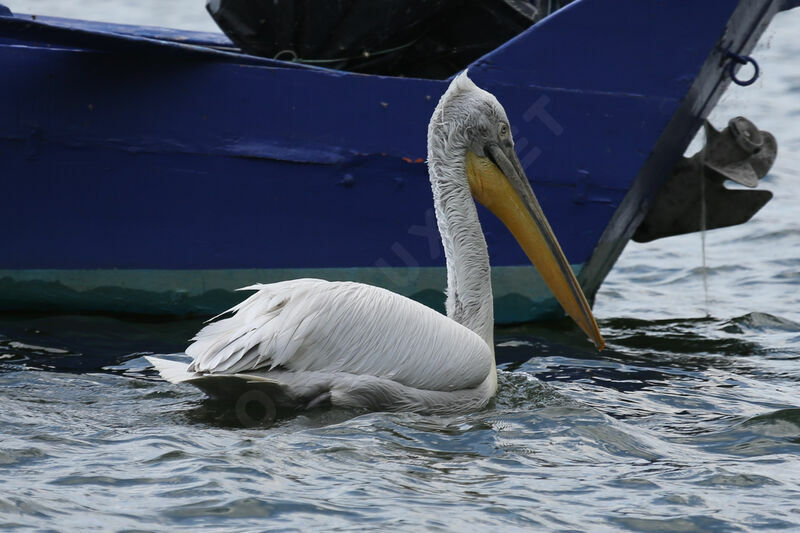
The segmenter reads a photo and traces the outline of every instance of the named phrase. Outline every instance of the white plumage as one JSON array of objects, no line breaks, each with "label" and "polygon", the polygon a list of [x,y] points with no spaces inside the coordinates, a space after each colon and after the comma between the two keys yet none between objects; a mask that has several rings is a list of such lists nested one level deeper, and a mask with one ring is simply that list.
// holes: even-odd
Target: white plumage
[{"label": "white plumage", "polygon": [[[176,362],[163,366],[160,359],[150,358],[165,378],[174,382],[190,382],[202,387],[202,379],[224,375],[246,376],[252,380],[272,380],[281,390],[276,402],[284,407],[303,406],[329,394],[331,403],[342,406],[438,411],[453,409],[445,396],[454,391],[474,390],[481,398],[462,393],[456,396],[470,408],[479,407],[494,391],[491,381],[480,387],[494,372],[493,351],[477,334],[423,305],[381,288],[350,282],[331,282],[313,279],[300,279],[267,285],[257,285],[246,288],[257,292],[232,309],[233,316],[211,323],[199,332],[186,352],[195,360],[188,366]],[[173,371],[176,365],[182,365],[183,373]]]},{"label": "white plumage", "polygon": [[492,296],[488,255],[467,175],[466,152],[483,152],[482,144],[504,142],[515,160],[504,110],[493,96],[474,85],[465,73],[457,76],[441,99],[433,115],[428,132],[428,162],[438,224],[446,253],[448,278],[447,317],[409,299],[380,288],[357,283],[302,279],[245,288],[256,292],[229,311],[233,315],[205,325],[185,352],[194,359],[190,365],[156,358],[148,358],[167,381],[191,383],[213,395],[237,397],[252,387],[267,393],[280,408],[302,408],[328,402],[336,406],[431,412],[470,411],[484,406],[496,392],[497,383],[494,357]]},{"label": "white plumage", "polygon": [[300,279],[267,285],[255,285],[246,289],[257,291],[232,310],[237,313],[232,317],[209,324],[195,337],[195,341],[185,352],[195,360],[187,370],[204,373],[238,373],[259,369],[272,370],[279,367],[296,372],[334,372],[383,377],[415,388],[447,391],[475,387],[485,379],[493,363],[491,350],[479,336],[457,323],[421,304],[381,288],[350,282],[331,282],[314,279]]}]

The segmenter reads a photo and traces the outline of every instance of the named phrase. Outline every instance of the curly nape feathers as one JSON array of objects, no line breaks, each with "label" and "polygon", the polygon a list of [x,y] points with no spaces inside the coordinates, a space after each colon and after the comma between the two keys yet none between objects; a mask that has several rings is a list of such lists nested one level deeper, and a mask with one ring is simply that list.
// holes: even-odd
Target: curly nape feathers
[{"label": "curly nape feathers", "polygon": [[441,98],[434,113],[428,129],[428,165],[437,221],[446,257],[448,278],[446,308],[449,317],[479,334],[489,345],[493,347],[493,304],[488,252],[466,176],[466,154],[470,144],[476,106],[493,97],[475,85],[465,71],[457,76]]}]

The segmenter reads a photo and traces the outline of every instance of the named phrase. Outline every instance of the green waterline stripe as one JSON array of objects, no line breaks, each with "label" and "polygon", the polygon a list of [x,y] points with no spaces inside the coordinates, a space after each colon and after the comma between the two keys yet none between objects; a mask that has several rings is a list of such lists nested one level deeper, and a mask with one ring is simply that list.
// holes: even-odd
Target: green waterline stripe
[{"label": "green waterline stripe", "polygon": [[[0,310],[37,310],[126,312],[148,314],[196,314],[217,313],[243,299],[242,293],[234,293],[235,289],[256,283],[270,283],[290,279],[309,277],[331,280],[350,280],[383,287],[422,302],[440,311],[444,308],[444,290],[446,283],[445,267],[354,267],[350,268],[166,270],[156,269],[56,269],[0,270]],[[538,273],[532,266],[502,266],[491,269],[496,318],[500,323],[523,322],[560,314],[558,306]],[[572,265],[577,275],[583,265]]]}]

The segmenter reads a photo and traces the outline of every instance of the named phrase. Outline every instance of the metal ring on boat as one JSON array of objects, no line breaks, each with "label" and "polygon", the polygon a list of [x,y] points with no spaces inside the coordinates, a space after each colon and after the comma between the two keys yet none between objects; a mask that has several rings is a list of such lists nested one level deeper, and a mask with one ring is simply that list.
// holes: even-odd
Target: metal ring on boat
[{"label": "metal ring on boat", "polygon": [[[754,83],[760,75],[760,69],[758,64],[751,56],[743,56],[730,51],[727,51],[725,56],[731,59],[728,65],[728,73],[734,83],[741,86],[748,86]],[[750,63],[754,69],[754,73],[750,79],[744,80],[737,78],[735,70],[737,65],[744,65]]]}]

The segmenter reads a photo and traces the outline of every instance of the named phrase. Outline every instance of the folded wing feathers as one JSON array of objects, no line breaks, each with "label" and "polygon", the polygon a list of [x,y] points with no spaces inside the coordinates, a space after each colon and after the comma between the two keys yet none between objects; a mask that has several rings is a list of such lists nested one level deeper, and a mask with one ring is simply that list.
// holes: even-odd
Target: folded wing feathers
[{"label": "folded wing feathers", "polygon": [[281,315],[290,299],[298,296],[296,289],[303,286],[300,282],[305,280],[294,280],[285,282],[267,285],[261,284],[254,285],[238,290],[253,290],[257,292],[221,315],[233,312],[232,316],[208,324],[193,338],[193,342],[186,351],[194,360],[190,368],[195,371],[214,373],[232,373],[261,368],[273,368],[282,362],[273,358],[280,343],[275,342],[287,332],[281,326]]},{"label": "folded wing feathers", "polygon": [[230,310],[235,315],[208,324],[194,337],[193,342],[185,352],[195,360],[189,368],[194,371],[220,373],[234,373],[242,370],[258,368],[263,363],[258,347],[265,340],[264,335],[270,333],[269,328],[265,328],[280,312],[287,300],[274,294],[267,294],[267,298],[259,297],[265,294],[260,290]]},{"label": "folded wing feathers", "polygon": [[234,315],[209,324],[199,332],[186,352],[195,360],[188,370],[211,373],[231,373],[273,369],[278,366],[294,371],[343,372],[389,378],[410,386],[440,390],[477,386],[486,377],[493,362],[491,350],[479,336],[449,319],[413,301],[382,289],[355,283],[302,279],[267,285],[255,285],[247,288],[256,292],[231,310]]}]

